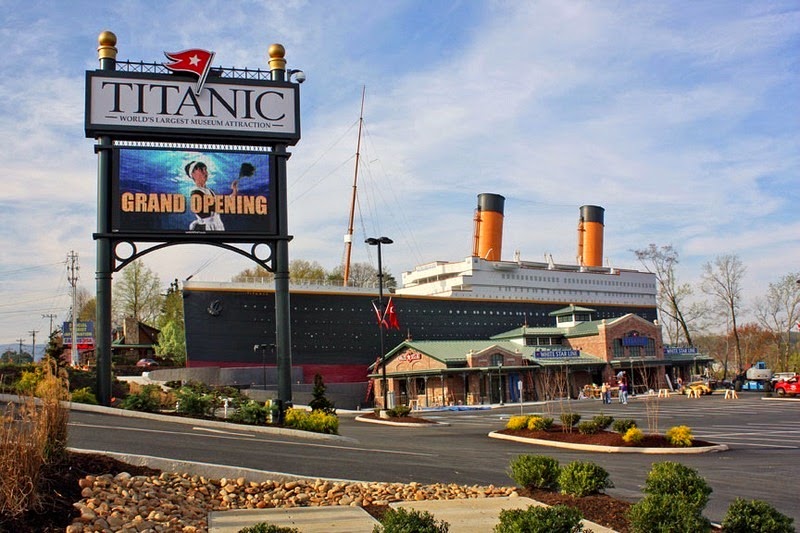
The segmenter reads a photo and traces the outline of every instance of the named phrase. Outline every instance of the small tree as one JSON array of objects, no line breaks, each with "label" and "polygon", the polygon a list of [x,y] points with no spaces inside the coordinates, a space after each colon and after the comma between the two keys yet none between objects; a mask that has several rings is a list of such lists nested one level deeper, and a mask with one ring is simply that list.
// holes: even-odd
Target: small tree
[{"label": "small tree", "polygon": [[316,373],[314,379],[314,387],[312,393],[313,398],[309,404],[309,405],[313,411],[321,411],[330,414],[335,414],[335,410],[334,403],[328,400],[325,395],[326,387],[324,384],[322,374]]}]

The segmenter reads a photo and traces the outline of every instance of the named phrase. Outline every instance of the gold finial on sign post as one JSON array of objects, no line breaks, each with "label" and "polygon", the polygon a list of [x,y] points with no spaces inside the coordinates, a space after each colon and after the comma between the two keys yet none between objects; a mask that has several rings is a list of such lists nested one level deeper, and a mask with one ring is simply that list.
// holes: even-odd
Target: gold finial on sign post
[{"label": "gold finial on sign post", "polygon": [[109,59],[116,60],[117,53],[118,51],[116,47],[117,39],[116,35],[110,31],[102,31],[98,37],[98,60]]},{"label": "gold finial on sign post", "polygon": [[[269,68],[273,72],[272,81],[283,81],[283,73],[286,68],[285,49],[283,45],[277,43],[270,45],[268,50],[269,58]],[[276,71],[281,71],[280,77],[276,76]]]}]

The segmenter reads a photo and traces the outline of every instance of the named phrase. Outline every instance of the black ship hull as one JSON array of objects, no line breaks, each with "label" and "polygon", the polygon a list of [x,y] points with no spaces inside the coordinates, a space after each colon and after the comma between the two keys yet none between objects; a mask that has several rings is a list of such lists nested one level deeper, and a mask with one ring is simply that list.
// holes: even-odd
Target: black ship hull
[{"label": "black ship hull", "polygon": [[[369,366],[380,356],[379,330],[373,305],[377,300],[377,294],[358,292],[292,291],[290,295],[292,354],[292,366],[303,368],[303,382],[312,382],[315,373],[320,372],[328,383],[366,381]],[[184,287],[184,308],[186,329],[187,365],[191,367],[215,366],[219,367],[250,366],[275,364],[274,352],[264,353],[253,348],[257,345],[273,345],[275,341],[275,295],[273,290],[218,289]],[[464,299],[392,295],[401,330],[384,330],[384,345],[387,352],[408,338],[419,340],[482,340],[527,324],[532,327],[549,327],[555,325],[549,313],[566,306],[563,302],[540,302],[492,299]],[[595,319],[613,318],[634,312],[649,321],[656,320],[656,308],[625,305],[602,305],[572,302],[596,310]]]}]

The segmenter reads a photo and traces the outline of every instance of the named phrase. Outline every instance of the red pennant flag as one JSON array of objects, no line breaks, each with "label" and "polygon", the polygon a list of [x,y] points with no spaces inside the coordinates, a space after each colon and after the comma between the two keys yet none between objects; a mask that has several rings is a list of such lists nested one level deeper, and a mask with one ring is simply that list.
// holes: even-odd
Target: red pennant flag
[{"label": "red pennant flag", "polygon": [[394,304],[390,296],[385,313],[383,323],[388,328],[400,330],[400,327]]},{"label": "red pennant flag", "polygon": [[172,53],[164,52],[165,56],[173,63],[162,63],[165,67],[174,72],[189,72],[198,75],[197,94],[201,91],[215,54],[216,53],[200,49],[190,49],[179,52]]}]

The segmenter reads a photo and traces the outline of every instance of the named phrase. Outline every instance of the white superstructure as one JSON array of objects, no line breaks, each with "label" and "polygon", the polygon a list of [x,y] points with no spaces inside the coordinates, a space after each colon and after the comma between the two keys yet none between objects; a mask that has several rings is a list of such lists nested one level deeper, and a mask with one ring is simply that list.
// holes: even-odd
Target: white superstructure
[{"label": "white superstructure", "polygon": [[503,261],[490,261],[476,257],[469,257],[460,262],[449,262],[439,261],[418,266],[412,271],[402,273],[402,288],[395,289],[397,294],[465,298],[544,301],[572,303],[650,306],[655,307],[657,286],[654,274],[640,271],[601,267],[592,267],[556,264],[551,262]]}]

